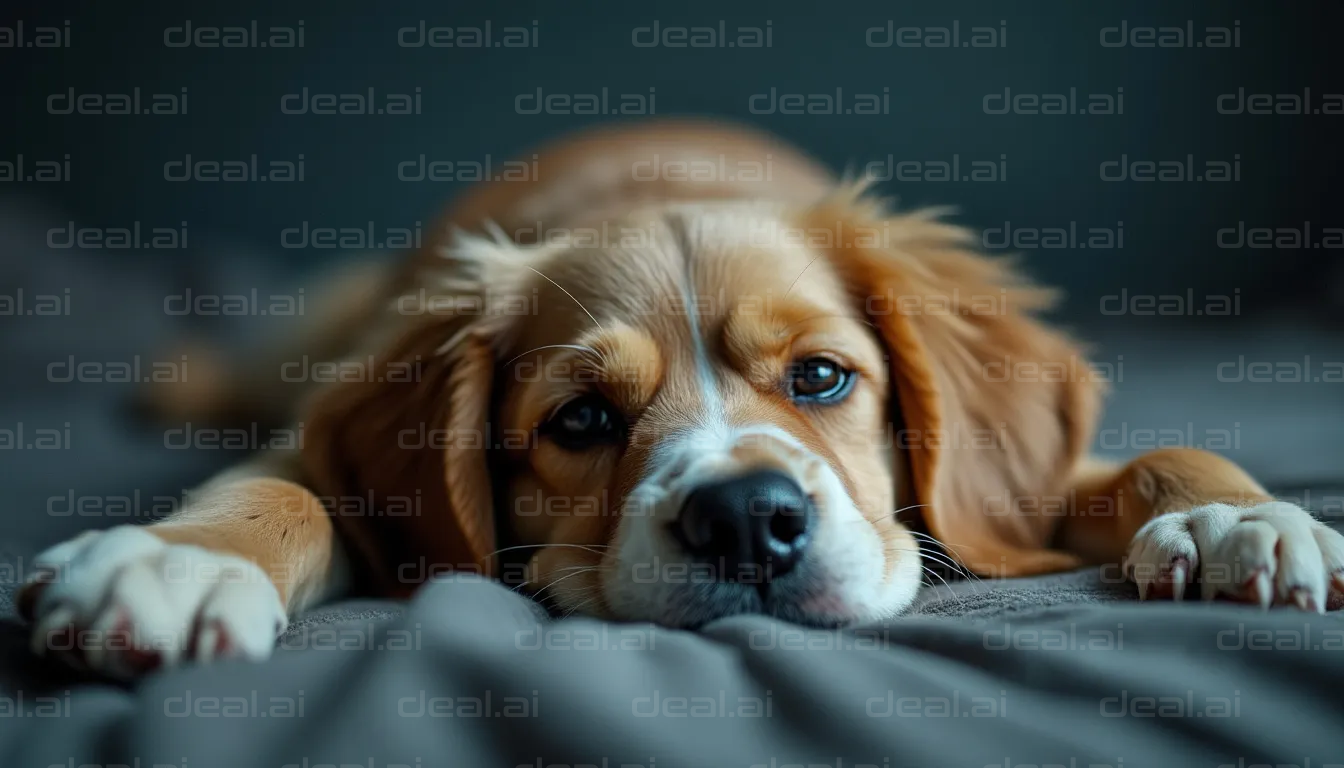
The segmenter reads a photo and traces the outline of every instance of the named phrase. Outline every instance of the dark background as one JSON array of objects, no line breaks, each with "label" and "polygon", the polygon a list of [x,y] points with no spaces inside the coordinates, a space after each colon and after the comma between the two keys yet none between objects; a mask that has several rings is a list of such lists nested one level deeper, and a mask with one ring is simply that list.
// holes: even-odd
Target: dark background
[{"label": "dark background", "polygon": [[[7,3],[0,26],[71,25],[68,49],[0,49],[0,161],[71,159],[68,181],[0,183],[0,293],[71,292],[68,316],[3,318],[0,428],[70,426],[72,443],[60,452],[15,450],[0,458],[12,479],[5,524],[44,542],[81,527],[125,521],[51,519],[49,499],[69,493],[176,493],[239,455],[167,450],[161,433],[134,427],[120,408],[134,385],[50,383],[45,372],[51,360],[150,360],[183,332],[219,334],[241,349],[285,328],[248,318],[166,318],[162,298],[189,288],[220,293],[302,284],[310,269],[339,257],[331,251],[280,248],[280,230],[297,226],[426,227],[463,184],[398,181],[397,164],[424,155],[430,160],[504,160],[555,134],[617,117],[516,114],[520,93],[656,93],[656,114],[718,116],[751,122],[795,142],[837,170],[879,160],[1007,159],[1006,182],[887,182],[879,187],[905,207],[955,204],[958,222],[975,227],[1124,227],[1121,250],[1017,248],[1027,272],[1068,292],[1057,319],[1096,343],[1097,360],[1123,365],[1104,427],[1122,436],[1099,448],[1123,456],[1157,446],[1127,437],[1136,429],[1180,429],[1179,444],[1197,445],[1208,429],[1237,432],[1229,455],[1281,489],[1318,489],[1306,502],[1329,511],[1342,501],[1322,490],[1344,476],[1344,383],[1278,375],[1273,382],[1227,381],[1217,366],[1241,360],[1295,365],[1344,361],[1344,277],[1338,251],[1327,248],[1220,249],[1216,231],[1235,226],[1305,228],[1344,227],[1339,176],[1343,115],[1226,115],[1215,108],[1221,93],[1312,93],[1314,105],[1344,89],[1337,51],[1344,13],[1337,3],[792,3],[558,4],[326,3],[122,4]],[[68,222],[100,227],[190,225],[190,248],[166,251],[79,251],[46,248],[44,232]],[[303,49],[165,48],[164,29],[190,20],[197,26],[305,26]],[[138,86],[144,94],[189,92],[189,112],[178,116],[52,115],[45,106],[53,93],[128,93]],[[297,183],[166,182],[162,166],[190,155],[197,160],[305,160],[305,181]],[[279,100],[289,93],[406,93],[422,93],[421,115],[282,115]],[[424,20],[428,26],[522,26],[540,30],[535,48],[400,48],[396,32]],[[982,100],[1007,88],[1014,93],[1125,93],[1121,115],[986,115]],[[773,88],[782,93],[891,93],[885,115],[752,115],[748,99]],[[656,21],[665,26],[772,27],[770,48],[637,48],[631,32]],[[991,48],[868,47],[865,32],[888,24],[917,27],[1007,27],[1007,46]],[[1105,182],[1098,177],[1102,162],[1182,160],[1190,155],[1198,173],[1206,161],[1240,161],[1238,182]],[[1240,27],[1239,48],[1109,48],[1098,42],[1103,27],[1187,26],[1202,40],[1205,27]],[[1194,298],[1173,316],[1106,315],[1102,301],[1120,293]],[[1213,296],[1238,296],[1236,316],[1211,318],[1193,314]]]},{"label": "dark background", "polygon": [[[971,226],[1126,225],[1123,259],[1066,252],[1030,253],[1031,268],[1043,279],[1070,287],[1080,315],[1119,282],[1160,291],[1278,288],[1317,254],[1225,252],[1214,246],[1213,232],[1245,219],[1249,226],[1295,226],[1340,210],[1338,117],[1219,115],[1214,100],[1223,93],[1329,93],[1343,90],[1333,63],[1344,12],[1337,3],[842,3],[612,3],[564,9],[544,3],[240,3],[212,6],[163,3],[17,4],[29,24],[73,21],[71,49],[6,51],[1,98],[17,119],[4,121],[3,146],[36,157],[72,153],[72,183],[22,188],[64,207],[82,223],[130,219],[187,220],[199,243],[227,238],[275,248],[280,230],[303,220],[345,223],[427,221],[457,191],[455,183],[399,183],[395,165],[423,153],[430,159],[507,158],[550,136],[602,119],[575,115],[517,115],[513,103],[520,93],[646,92],[655,87],[658,113],[725,116],[756,123],[791,139],[837,169],[878,159],[1009,158],[1007,183],[886,183],[906,206],[956,204]],[[159,169],[189,153],[198,158],[306,159],[303,186],[165,182]],[[46,115],[45,97],[72,87],[78,93],[123,93],[136,86],[145,94],[189,91],[190,113],[177,117]],[[281,115],[279,97],[289,93],[406,92],[421,87],[423,110],[417,117]],[[1242,160],[1240,183],[1108,183],[1098,179],[1098,165],[1125,154],[1136,160]],[[305,26],[305,47],[292,49],[165,48],[164,29],[188,20],[201,25]],[[786,93],[891,92],[890,115],[750,115],[747,98],[775,87]],[[1124,115],[986,115],[981,100],[989,93],[1067,93],[1072,86],[1081,94],[1125,92]],[[772,25],[772,47],[763,49],[633,47],[632,29],[652,24],[716,27],[721,18],[728,27]],[[1137,26],[1207,27],[1240,24],[1241,46],[1233,49],[1101,47],[1098,31],[1122,22]],[[396,30],[423,21],[432,26],[494,26],[539,26],[536,48],[403,48]],[[898,27],[948,27],[1007,26],[1006,48],[868,48],[864,31],[890,20]]]}]

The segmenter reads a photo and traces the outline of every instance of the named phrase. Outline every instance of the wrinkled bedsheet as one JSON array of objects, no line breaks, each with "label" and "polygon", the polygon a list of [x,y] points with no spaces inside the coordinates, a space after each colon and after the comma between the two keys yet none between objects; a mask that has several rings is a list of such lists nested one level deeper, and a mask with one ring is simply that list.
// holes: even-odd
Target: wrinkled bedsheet
[{"label": "wrinkled bedsheet", "polygon": [[25,629],[11,618],[0,625],[3,660],[0,717],[0,766],[272,766],[279,768],[430,766],[832,766],[1163,766],[1344,765],[1344,619],[1279,610],[1267,612],[1225,604],[1136,604],[1132,587],[1091,569],[1052,577],[927,588],[912,614],[878,625],[842,631],[809,630],[758,616],[716,621],[698,633],[582,619],[551,620],[535,603],[492,582],[456,576],[427,585],[411,602],[363,601],[326,606],[295,621],[268,662],[188,667],[154,674],[133,688],[87,679],[27,655]]}]

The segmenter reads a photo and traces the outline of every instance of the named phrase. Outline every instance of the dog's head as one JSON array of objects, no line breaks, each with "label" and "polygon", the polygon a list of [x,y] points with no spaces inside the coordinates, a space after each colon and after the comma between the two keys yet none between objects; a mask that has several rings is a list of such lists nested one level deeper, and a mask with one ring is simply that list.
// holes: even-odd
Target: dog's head
[{"label": "dog's head", "polygon": [[731,614],[757,612],[810,624],[839,625],[888,617],[910,604],[921,581],[920,546],[895,513],[918,504],[929,527],[961,562],[980,572],[1016,573],[1069,563],[1046,549],[1049,521],[1014,514],[1022,500],[1054,490],[1086,445],[1096,393],[1086,380],[1012,376],[1017,361],[1069,362],[1075,349],[1026,314],[1045,302],[1041,292],[1019,283],[998,263],[966,252],[964,232],[925,216],[888,217],[852,189],[832,199],[805,209],[745,202],[660,205],[604,222],[594,243],[571,240],[519,246],[504,238],[461,237],[443,253],[443,277],[398,307],[423,314],[366,381],[337,388],[318,401],[306,436],[308,469],[323,496],[372,497],[379,508],[417,500],[406,515],[342,520],[366,556],[395,578],[399,564],[418,551],[491,570],[495,565],[497,520],[519,545],[534,547],[529,580],[562,609],[688,627]]}]

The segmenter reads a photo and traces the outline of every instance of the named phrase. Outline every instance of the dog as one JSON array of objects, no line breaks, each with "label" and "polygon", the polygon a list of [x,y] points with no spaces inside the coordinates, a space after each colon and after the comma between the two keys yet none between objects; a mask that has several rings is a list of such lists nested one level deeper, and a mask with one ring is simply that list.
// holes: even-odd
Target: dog
[{"label": "dog", "polygon": [[336,593],[406,595],[436,571],[469,571],[497,577],[506,569],[561,613],[693,628],[733,614],[759,613],[806,625],[839,628],[896,616],[914,600],[929,557],[981,576],[1026,576],[1100,564],[1122,566],[1143,599],[1228,598],[1321,612],[1344,595],[1344,537],[1293,504],[1278,502],[1231,461],[1203,450],[1158,450],[1117,466],[1088,456],[1105,386],[1074,340],[1038,319],[1053,296],[974,248],[974,237],[930,211],[900,214],[780,140],[747,128],[709,122],[667,120],[587,130],[544,147],[520,165],[524,178],[485,180],[452,206],[424,247],[380,279],[363,273],[336,295],[302,350],[316,359],[349,361],[336,378],[298,399],[274,383],[288,350],[250,372],[223,365],[202,384],[159,393],[161,410],[180,417],[286,413],[303,425],[302,446],[271,451],[210,481],[161,523],[91,532],[47,550],[20,598],[38,654],[85,637],[61,657],[109,675],[127,676],[189,660],[266,657],[293,614]]}]

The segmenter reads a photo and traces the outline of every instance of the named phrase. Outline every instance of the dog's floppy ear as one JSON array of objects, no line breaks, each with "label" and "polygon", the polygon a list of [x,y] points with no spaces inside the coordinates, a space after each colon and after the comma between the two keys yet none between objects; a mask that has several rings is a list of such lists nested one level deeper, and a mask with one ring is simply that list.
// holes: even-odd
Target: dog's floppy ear
[{"label": "dog's floppy ear", "polygon": [[319,395],[308,412],[303,451],[305,475],[325,504],[377,588],[395,593],[411,590],[435,571],[462,570],[493,571],[489,554],[495,549],[493,515],[485,452],[493,363],[489,343],[460,322],[455,347],[440,353],[437,349],[454,330],[441,322],[423,322],[403,336],[386,355],[374,359],[370,370],[358,372],[359,381],[338,384]]},{"label": "dog's floppy ear", "polygon": [[895,434],[895,454],[908,456],[912,488],[929,528],[965,566],[979,573],[1009,576],[1059,570],[1081,565],[1077,557],[1048,549],[1068,495],[1065,483],[1090,444],[1102,386],[1072,341],[1032,317],[1051,303],[1051,293],[1025,283],[1002,261],[974,253],[969,232],[938,221],[935,212],[890,216],[857,185],[841,191],[811,211],[807,227],[834,233],[830,258],[886,345],[901,427]]},{"label": "dog's floppy ear", "polygon": [[511,244],[463,235],[441,254],[439,275],[432,270],[393,305],[393,325],[405,328],[382,354],[359,362],[353,380],[319,392],[307,410],[303,457],[306,478],[325,503],[375,588],[392,593],[407,593],[438,571],[465,570],[494,574],[495,526],[487,456],[495,356],[509,317],[490,311],[498,290],[510,290],[499,269],[523,252]]}]

